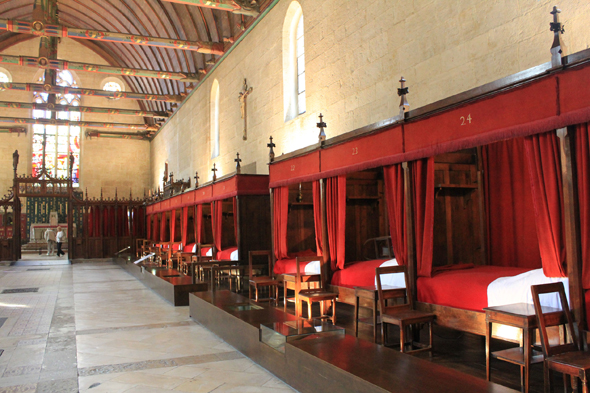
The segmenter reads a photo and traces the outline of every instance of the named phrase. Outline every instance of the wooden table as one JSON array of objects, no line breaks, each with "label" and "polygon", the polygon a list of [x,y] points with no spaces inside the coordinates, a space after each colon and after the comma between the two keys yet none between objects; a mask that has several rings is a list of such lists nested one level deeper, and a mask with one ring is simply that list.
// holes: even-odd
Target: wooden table
[{"label": "wooden table", "polygon": [[[533,304],[523,303],[514,304],[484,308],[486,319],[486,378],[490,382],[490,357],[519,365],[521,368],[521,392],[529,393],[529,384],[530,364],[543,363],[544,357],[540,351],[533,350],[532,346],[534,343],[534,333],[538,326],[535,312]],[[490,354],[490,344],[492,328],[493,323],[516,327],[522,329],[523,341],[522,346],[494,352]],[[547,307],[542,308],[548,312],[557,310]]]},{"label": "wooden table", "polygon": [[[380,319],[378,316],[378,293],[377,286],[356,286],[355,288],[355,336],[358,337],[358,324],[359,322],[373,326],[373,342],[376,344],[378,324],[380,324]],[[368,318],[359,319],[360,298],[366,299],[372,302],[372,311],[373,313],[372,320]],[[382,291],[399,291],[399,297],[405,297],[406,293],[406,288],[387,286],[382,286]]]}]

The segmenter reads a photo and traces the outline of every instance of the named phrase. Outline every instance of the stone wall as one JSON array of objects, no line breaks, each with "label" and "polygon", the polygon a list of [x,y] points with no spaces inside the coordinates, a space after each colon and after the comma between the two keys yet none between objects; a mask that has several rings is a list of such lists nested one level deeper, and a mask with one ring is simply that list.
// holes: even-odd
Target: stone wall
[{"label": "stone wall", "polygon": [[[233,172],[235,154],[239,151],[243,166],[250,165],[258,173],[267,173],[268,139],[272,134],[277,145],[276,154],[286,153],[316,142],[318,131],[315,125],[320,112],[324,114],[329,138],[395,116],[399,102],[397,94],[398,81],[403,74],[410,89],[409,101],[413,109],[549,61],[553,33],[548,30],[553,3],[546,0],[502,1],[479,0],[452,2],[447,0],[375,1],[300,0],[304,19],[306,65],[307,112],[290,121],[284,122],[282,39],[284,19],[291,0],[280,0],[277,4],[191,95],[151,144],[151,187],[157,187],[160,183],[166,160],[176,179],[192,177],[198,170],[202,181],[210,180],[213,163],[220,169],[217,176]],[[565,42],[569,53],[586,49],[590,44],[590,3],[584,0],[565,0],[559,3],[566,28]],[[220,84],[220,156],[212,160],[209,145],[210,89],[215,78]],[[248,98],[248,141],[242,141],[242,123],[238,98],[245,77],[254,89]]]},{"label": "stone wall", "polygon": [[[81,191],[88,187],[89,197],[99,197],[101,186],[105,197],[115,197],[115,187],[119,187],[119,195],[128,196],[131,188],[135,196],[142,196],[148,185],[149,175],[149,161],[150,143],[143,141],[102,138],[87,139],[82,135],[81,142],[80,184]],[[0,195],[4,194],[12,184],[13,175],[12,168],[12,152],[17,148],[20,156],[19,174],[31,174],[31,156],[32,126],[27,126],[27,135],[20,135],[0,133]],[[67,60],[100,64],[108,64],[105,60],[86,47],[70,39],[62,39],[58,49],[58,56]],[[82,96],[81,101],[83,106],[112,107],[123,109],[140,109],[136,100],[110,100],[105,98]],[[12,82],[36,82],[43,73],[39,69],[1,64],[0,66],[12,74]],[[15,45],[5,50],[1,54],[35,56],[39,55],[39,39],[35,38]],[[110,75],[71,71],[80,87],[101,89],[103,80]],[[87,121],[121,122],[130,123],[143,123],[143,119],[138,117],[89,114],[82,114],[82,120]],[[23,102],[32,102],[33,92],[2,91],[0,95],[0,101]],[[1,108],[2,116],[32,117],[31,110]],[[19,125],[3,123],[0,127],[10,127]],[[129,86],[125,85],[125,89],[129,91]]]}]

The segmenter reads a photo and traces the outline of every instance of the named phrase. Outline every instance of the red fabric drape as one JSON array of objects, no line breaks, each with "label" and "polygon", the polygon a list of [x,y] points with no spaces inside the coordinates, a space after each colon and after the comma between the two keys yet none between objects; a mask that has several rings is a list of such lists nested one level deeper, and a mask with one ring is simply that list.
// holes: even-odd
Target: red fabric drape
[{"label": "red fabric drape", "polygon": [[101,236],[100,229],[100,223],[102,219],[101,216],[99,207],[95,206],[93,209],[93,215],[94,235],[95,237],[99,237]]},{"label": "red fabric drape", "polygon": [[577,125],[575,137],[576,175],[577,179],[579,208],[582,267],[582,284],[585,289],[590,289],[590,141],[588,128],[588,124]]},{"label": "red fabric drape", "polygon": [[344,268],[345,258],[345,241],[346,207],[346,176],[339,176],[326,179],[326,209],[328,238],[330,246],[330,255],[332,272]]},{"label": "red fabric drape", "polygon": [[322,229],[321,199],[321,191],[319,181],[315,181],[312,183],[313,201],[314,218],[315,236],[316,242],[317,256],[323,256],[322,237],[323,236]]},{"label": "red fabric drape", "polygon": [[211,202],[211,206],[213,227],[213,243],[215,247],[215,251],[218,252],[222,250],[221,245],[222,247],[222,226],[223,216],[222,201],[215,201]]},{"label": "red fabric drape", "polygon": [[544,275],[548,277],[566,277],[565,263],[566,256],[563,209],[562,178],[559,141],[555,131],[531,136],[525,138],[525,147],[535,214],[536,227]]},{"label": "red fabric drape", "polygon": [[233,198],[232,197],[233,207],[234,229],[234,232],[236,244],[237,244],[238,234],[238,223],[237,204],[237,196]]},{"label": "red fabric drape", "polygon": [[541,259],[539,249],[539,243],[535,226],[533,204],[523,138],[516,138],[487,145],[482,148],[482,155],[484,175],[484,190],[486,211],[487,233],[487,250],[488,264],[496,266],[535,268],[541,268]]},{"label": "red fabric drape", "polygon": [[103,236],[108,236],[109,234],[110,224],[109,215],[109,211],[108,207],[104,207],[103,210]]},{"label": "red fabric drape", "polygon": [[385,194],[387,206],[387,211],[393,250],[396,260],[399,265],[407,265],[407,233],[405,211],[404,176],[403,169],[401,164],[391,165],[384,168]]},{"label": "red fabric drape", "polygon": [[195,220],[196,230],[195,239],[196,243],[201,244],[202,242],[202,231],[203,227],[202,214],[202,210],[203,206],[201,205],[197,205],[196,208]]},{"label": "red fabric drape", "polygon": [[277,260],[288,258],[287,235],[288,211],[288,204],[289,190],[287,186],[284,186],[273,189],[273,227],[274,253]]},{"label": "red fabric drape", "polygon": [[91,206],[88,210],[87,215],[87,230],[89,238],[94,236],[94,232],[93,213],[93,209]]},{"label": "red fabric drape", "polygon": [[418,160],[411,163],[413,182],[414,216],[416,251],[417,270],[418,276],[430,277],[432,275],[433,245],[434,205],[434,157]]},{"label": "red fabric drape", "polygon": [[176,210],[172,210],[170,213],[170,219],[169,223],[170,237],[169,241],[171,242],[175,242],[176,238]]},{"label": "red fabric drape", "polygon": [[182,223],[181,221],[182,229],[182,237],[181,241],[182,243],[182,247],[185,247],[187,242],[188,222],[188,207],[183,207],[182,212]]},{"label": "red fabric drape", "polygon": [[169,241],[166,239],[166,225],[167,223],[166,214],[164,211],[162,214],[161,212],[160,231],[160,240],[161,242],[165,242]]},{"label": "red fabric drape", "polygon": [[154,242],[158,242],[160,241],[159,234],[159,217],[157,213],[153,215],[153,228],[152,239]]}]

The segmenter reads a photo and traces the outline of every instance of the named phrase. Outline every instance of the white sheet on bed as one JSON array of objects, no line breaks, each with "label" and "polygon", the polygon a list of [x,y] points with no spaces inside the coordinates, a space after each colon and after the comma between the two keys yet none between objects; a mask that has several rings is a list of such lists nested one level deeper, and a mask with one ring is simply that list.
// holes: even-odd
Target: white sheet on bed
[{"label": "white sheet on bed", "polygon": [[192,249],[192,252],[195,253],[197,249],[197,245],[195,244]]},{"label": "white sheet on bed", "polygon": [[233,261],[238,261],[238,251],[237,249],[233,251],[230,255],[230,260]]},{"label": "white sheet on bed", "polygon": [[312,261],[308,263],[307,264],[304,269],[305,274],[321,274],[321,267],[319,259],[318,261]]},{"label": "white sheet on bed", "polygon": [[206,253],[205,256],[212,257],[212,247],[210,247]]},{"label": "white sheet on bed", "polygon": [[[495,280],[489,285],[487,290],[488,302],[488,307],[519,303],[533,303],[530,287],[532,285],[543,284],[548,283],[563,282],[565,289],[566,296],[569,302],[568,278],[553,278],[545,276],[542,269],[537,269],[510,277],[502,277]],[[557,294],[541,295],[541,304],[548,307],[561,308]]]},{"label": "white sheet on bed", "polygon": [[[385,274],[381,276],[381,282],[382,286],[389,286],[402,288],[406,288],[404,274],[402,273],[388,273],[390,274]],[[398,266],[397,260],[394,258],[384,262],[379,266],[381,267],[394,266]],[[377,285],[377,281],[375,277],[375,285]]]}]

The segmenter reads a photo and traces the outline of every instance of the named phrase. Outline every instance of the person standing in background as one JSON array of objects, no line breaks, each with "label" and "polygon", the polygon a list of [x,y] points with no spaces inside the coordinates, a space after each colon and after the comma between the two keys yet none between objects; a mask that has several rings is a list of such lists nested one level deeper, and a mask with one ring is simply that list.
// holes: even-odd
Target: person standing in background
[{"label": "person standing in background", "polygon": [[45,232],[44,234],[44,238],[47,242],[47,255],[53,255],[55,249],[56,239],[56,235],[52,228],[48,228]]},{"label": "person standing in background", "polygon": [[64,251],[63,253],[61,246],[62,247],[63,240],[65,236],[64,232],[62,231],[61,227],[57,227],[57,233],[56,237],[57,245],[57,256],[60,257],[61,255],[65,255]]}]

